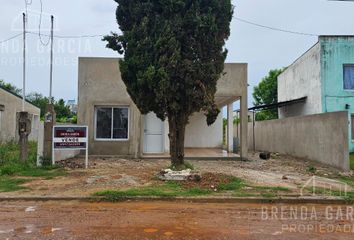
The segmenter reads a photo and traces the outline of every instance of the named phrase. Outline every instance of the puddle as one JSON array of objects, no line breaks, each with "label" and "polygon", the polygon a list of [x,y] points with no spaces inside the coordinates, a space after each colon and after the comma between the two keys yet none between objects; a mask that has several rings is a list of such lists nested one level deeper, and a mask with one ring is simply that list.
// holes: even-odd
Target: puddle
[{"label": "puddle", "polygon": [[15,229],[10,229],[8,230],[0,230],[0,234],[7,234],[15,231],[13,230]]},{"label": "puddle", "polygon": [[35,206],[29,206],[31,207],[27,207],[25,210],[25,212],[33,212],[37,209],[36,208]]}]

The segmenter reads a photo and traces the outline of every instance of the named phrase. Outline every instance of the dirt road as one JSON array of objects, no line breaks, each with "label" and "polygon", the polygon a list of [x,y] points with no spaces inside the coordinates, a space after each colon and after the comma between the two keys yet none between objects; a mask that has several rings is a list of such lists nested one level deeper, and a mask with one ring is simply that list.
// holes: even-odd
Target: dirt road
[{"label": "dirt road", "polygon": [[175,202],[136,202],[106,203],[93,203],[73,201],[53,201],[49,202],[0,202],[0,239],[140,239],[246,239],[353,239],[354,233],[354,220],[353,205],[345,206],[316,205],[252,204],[230,203],[197,203]]}]

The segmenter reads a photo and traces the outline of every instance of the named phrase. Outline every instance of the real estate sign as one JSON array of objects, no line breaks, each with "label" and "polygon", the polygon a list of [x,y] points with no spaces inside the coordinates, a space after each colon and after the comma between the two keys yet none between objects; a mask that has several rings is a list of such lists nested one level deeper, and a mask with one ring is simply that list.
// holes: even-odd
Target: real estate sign
[{"label": "real estate sign", "polygon": [[85,166],[87,169],[88,165],[88,127],[86,126],[79,126],[73,125],[69,126],[69,125],[64,126],[58,125],[60,126],[53,126],[53,157],[52,155],[53,166],[55,163],[55,150],[84,150],[86,151],[86,155]]},{"label": "real estate sign", "polygon": [[86,149],[87,141],[87,127],[85,126],[54,126],[54,131],[53,129],[54,135],[54,148],[57,149]]}]

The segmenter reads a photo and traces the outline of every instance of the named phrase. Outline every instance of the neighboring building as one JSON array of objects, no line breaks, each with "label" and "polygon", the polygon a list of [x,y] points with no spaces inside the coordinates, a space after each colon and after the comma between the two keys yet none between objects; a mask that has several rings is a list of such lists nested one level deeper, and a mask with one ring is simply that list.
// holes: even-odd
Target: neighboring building
[{"label": "neighboring building", "polygon": [[[79,58],[78,103],[78,124],[89,126],[89,154],[94,155],[115,155],[128,156],[137,158],[147,154],[157,154],[169,152],[168,123],[160,120],[152,113],[145,115],[141,115],[138,109],[128,94],[119,70],[119,58]],[[242,118],[242,157],[247,158],[247,64],[226,64],[225,69],[226,74],[218,81],[218,90],[216,96],[216,103],[221,108],[228,105],[228,148],[231,152],[233,145],[233,112],[232,103],[241,99],[241,110],[244,114]],[[191,117],[186,130],[185,143],[185,148],[222,148],[222,113],[212,126],[207,126],[204,114],[196,113]]]},{"label": "neighboring building", "polygon": [[[7,90],[0,87],[0,142],[5,142],[18,140],[19,137],[18,132],[18,124],[17,118],[18,120],[18,113],[22,111],[22,98],[19,96]],[[37,141],[39,132],[40,120],[40,109],[31,103],[27,101],[25,103],[25,111],[27,111],[31,119],[32,126],[31,127],[31,133],[29,136],[29,140],[33,141]]]},{"label": "neighboring building", "polygon": [[67,106],[69,106],[70,111],[75,114],[77,114],[78,107],[76,103],[76,100],[68,100],[67,102]]},{"label": "neighboring building", "polygon": [[301,99],[305,99],[299,103],[288,106],[281,107],[279,110],[279,117],[283,118],[302,115],[341,111],[348,111],[349,123],[349,148],[350,152],[354,152],[354,36],[320,36],[318,42],[284,71],[278,78],[278,101],[281,102]]}]

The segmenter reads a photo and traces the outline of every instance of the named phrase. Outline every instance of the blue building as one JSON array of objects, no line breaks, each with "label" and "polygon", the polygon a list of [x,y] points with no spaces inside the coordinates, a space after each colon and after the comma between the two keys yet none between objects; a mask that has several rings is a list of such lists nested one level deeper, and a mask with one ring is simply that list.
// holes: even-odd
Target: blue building
[{"label": "blue building", "polygon": [[299,103],[283,107],[279,109],[279,117],[282,118],[330,112],[344,111],[348,111],[349,148],[350,152],[354,152],[354,36],[320,36],[318,42],[285,70],[278,78],[278,101],[281,102],[293,100],[302,99]]}]

